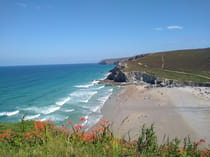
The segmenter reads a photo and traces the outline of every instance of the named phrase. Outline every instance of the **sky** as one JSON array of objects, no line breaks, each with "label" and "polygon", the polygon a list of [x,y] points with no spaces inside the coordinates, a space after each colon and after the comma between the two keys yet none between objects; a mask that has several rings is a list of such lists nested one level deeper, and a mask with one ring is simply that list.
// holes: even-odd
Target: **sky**
[{"label": "sky", "polygon": [[107,58],[124,57],[151,52],[155,52],[180,49],[184,49],[203,48],[210,47],[210,0],[0,0],[0,66],[17,65],[57,64],[88,63],[95,63],[103,59]]}]

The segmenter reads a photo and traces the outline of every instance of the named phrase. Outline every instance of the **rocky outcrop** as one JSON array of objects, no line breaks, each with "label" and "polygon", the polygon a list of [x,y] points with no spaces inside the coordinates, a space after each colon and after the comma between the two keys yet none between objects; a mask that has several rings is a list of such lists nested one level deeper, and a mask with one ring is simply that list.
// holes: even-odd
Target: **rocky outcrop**
[{"label": "rocky outcrop", "polygon": [[[107,78],[106,80],[111,80],[115,82],[116,82],[117,85],[119,85],[119,83],[124,83],[123,86],[126,82],[126,84],[131,84],[136,83],[134,84],[143,83],[141,82],[152,84],[156,86],[162,87],[169,86],[167,87],[172,87],[191,86],[199,86],[210,87],[210,83],[203,83],[187,81],[183,82],[175,80],[170,79],[160,78],[154,75],[148,73],[144,71],[140,71],[124,72],[122,63],[120,64],[118,64],[115,68],[110,71],[111,73]],[[110,86],[110,81],[109,84]]]},{"label": "rocky outcrop", "polygon": [[125,73],[121,70],[119,66],[117,66],[109,72],[111,72],[111,73],[107,78],[107,79],[112,80],[116,82],[127,82],[127,79]]}]

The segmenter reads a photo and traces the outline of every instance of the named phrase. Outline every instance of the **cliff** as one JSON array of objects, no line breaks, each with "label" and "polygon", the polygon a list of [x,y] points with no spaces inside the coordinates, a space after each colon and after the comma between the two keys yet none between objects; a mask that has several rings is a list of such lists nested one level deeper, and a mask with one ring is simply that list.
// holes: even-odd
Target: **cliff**
[{"label": "cliff", "polygon": [[156,84],[156,86],[181,86],[185,85],[194,86],[203,86],[210,87],[210,49],[196,49],[194,50],[182,50],[166,52],[155,53],[143,55],[139,57],[130,57],[127,61],[124,60],[118,63],[116,67],[110,71],[111,73],[106,80],[110,85],[110,80],[118,84],[122,84],[143,83],[143,82],[151,84]]},{"label": "cliff", "polygon": [[119,62],[126,61],[130,58],[128,57],[125,57],[123,58],[108,59],[102,60],[97,64],[102,64],[113,65],[117,65]]},{"label": "cliff", "polygon": [[138,55],[130,57],[117,58],[107,59],[102,60],[97,64],[103,64],[112,65],[116,65],[121,62],[124,62],[129,60],[133,60],[144,57],[145,56],[149,54],[140,54],[142,55]]}]

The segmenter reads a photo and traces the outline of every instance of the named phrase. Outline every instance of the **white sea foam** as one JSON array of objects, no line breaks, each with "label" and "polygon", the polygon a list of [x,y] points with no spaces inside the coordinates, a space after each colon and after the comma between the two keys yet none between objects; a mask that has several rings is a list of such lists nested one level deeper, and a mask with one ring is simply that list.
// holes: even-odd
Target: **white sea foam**
[{"label": "white sea foam", "polygon": [[110,96],[111,96],[113,89],[110,89],[107,91],[111,92],[107,95],[99,98],[97,99],[102,103],[100,105],[95,107],[95,108],[92,109],[93,112],[101,112],[101,109],[106,101],[107,101]]},{"label": "white sea foam", "polygon": [[111,73],[112,72],[109,72],[104,75],[105,77],[102,79],[106,79]]},{"label": "white sea foam", "polygon": [[0,116],[11,116],[15,115],[19,113],[19,110],[15,110],[17,111],[9,112],[2,112],[1,111]]},{"label": "white sea foam", "polygon": [[87,103],[92,97],[93,96],[99,92],[95,91],[92,91],[82,90],[78,90],[80,91],[76,91],[70,94],[70,96],[71,96],[73,100],[74,98],[76,102],[77,101]]},{"label": "white sea foam", "polygon": [[101,97],[97,99],[101,102],[102,102],[103,105],[106,101],[107,101],[111,94],[106,95],[108,96]]},{"label": "white sea foam", "polygon": [[88,122],[89,116],[87,114],[84,118],[87,120],[85,121],[81,124],[83,126],[87,124]]},{"label": "white sea foam", "polygon": [[82,88],[88,88],[94,86],[94,85],[99,83],[99,81],[97,80],[93,80],[90,84],[80,85],[76,85],[73,87]]},{"label": "white sea foam", "polygon": [[92,84],[98,84],[100,82],[98,80],[94,80],[93,79]]},{"label": "white sea foam", "polygon": [[87,98],[82,100],[81,101],[81,102],[88,103],[88,102],[92,97],[93,96],[99,92],[95,91],[94,92],[90,92],[87,94]]},{"label": "white sea foam", "polygon": [[68,109],[64,110],[64,112],[73,112],[75,110],[73,109]]},{"label": "white sea foam", "polygon": [[41,121],[46,121],[47,119],[46,118],[42,118]]},{"label": "white sea foam", "polygon": [[83,85],[77,85],[73,87],[82,88],[88,88],[94,85],[92,82],[91,84]]},{"label": "white sea foam", "polygon": [[42,111],[43,114],[49,114],[54,112],[60,109],[60,107],[58,106],[51,106],[53,107],[49,107],[46,111]]},{"label": "white sea foam", "polygon": [[56,102],[56,104],[61,106],[65,104],[66,102],[70,101],[70,97],[68,97],[62,101]]},{"label": "white sea foam", "polygon": [[45,116],[42,120],[41,118],[41,121],[52,120],[53,122],[57,122],[64,121],[65,120],[65,116],[63,115],[55,114],[57,115],[49,115]]},{"label": "white sea foam", "polygon": [[106,86],[101,86],[97,88],[98,90],[104,88]]},{"label": "white sea foam", "polygon": [[95,125],[96,123],[97,125],[97,122],[104,116],[100,115],[93,115],[89,116],[89,121],[88,119],[87,127],[85,131],[88,131],[88,129]]},{"label": "white sea foam", "polygon": [[95,107],[91,110],[94,112],[96,112],[100,110],[101,106],[100,105]]},{"label": "white sea foam", "polygon": [[35,115],[30,115],[28,116],[27,114],[25,120],[28,120],[37,118],[41,115],[39,114]]},{"label": "white sea foam", "polygon": [[54,112],[60,109],[60,106],[49,106],[45,107],[40,107],[42,108],[35,107],[31,107],[23,109],[21,110],[32,111],[37,113],[41,113],[46,115],[47,114],[53,113]]}]

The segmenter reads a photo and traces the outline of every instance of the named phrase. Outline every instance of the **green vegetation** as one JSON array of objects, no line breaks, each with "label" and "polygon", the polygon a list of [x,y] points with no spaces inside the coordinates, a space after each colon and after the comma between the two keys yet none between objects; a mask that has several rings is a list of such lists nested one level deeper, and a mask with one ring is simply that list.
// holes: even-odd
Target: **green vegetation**
[{"label": "green vegetation", "polygon": [[141,58],[136,59],[127,61],[127,65],[123,70],[127,72],[134,71],[144,71],[159,77],[164,78],[173,79],[181,81],[203,82],[210,82],[210,48],[206,49],[184,50],[156,53],[147,55]]},{"label": "green vegetation", "polygon": [[[21,123],[10,124],[0,123],[0,156],[13,157],[37,156],[38,157],[46,156],[51,157],[66,157],[64,156],[73,157],[79,156],[86,157],[97,157],[106,156],[111,157],[122,156],[151,157],[149,156],[156,157],[205,157],[210,156],[210,150],[206,149],[201,150],[198,147],[200,143],[205,143],[205,139],[202,139],[198,142],[192,142],[186,139],[184,141],[184,146],[180,148],[180,141],[176,139],[169,141],[165,144],[159,145],[157,143],[157,138],[154,131],[154,127],[147,128],[143,127],[141,131],[140,135],[138,139],[133,141],[128,141],[114,137],[110,129],[110,123],[105,120],[101,120],[98,126],[93,130],[86,132],[84,130],[86,126],[82,126],[79,124],[73,125],[71,121],[67,121],[67,125],[61,127],[55,126],[53,122],[49,120],[45,122],[37,121],[23,121],[23,119]],[[86,121],[86,119],[81,117],[80,120],[82,121]]]}]

